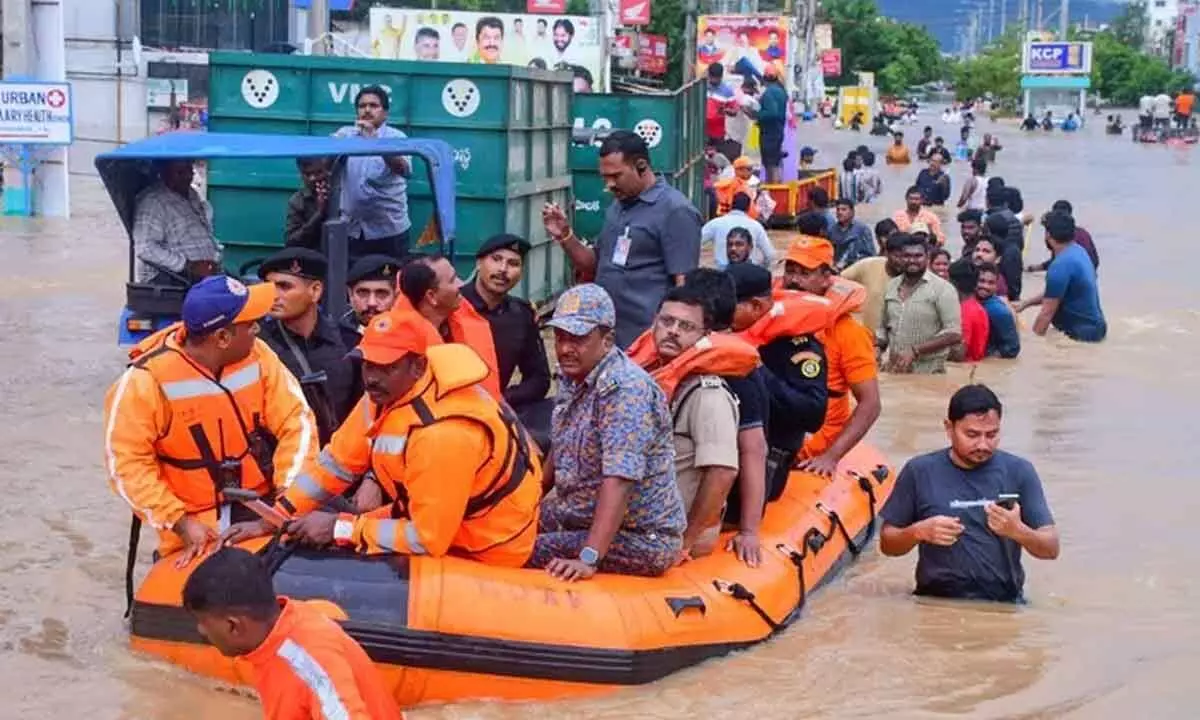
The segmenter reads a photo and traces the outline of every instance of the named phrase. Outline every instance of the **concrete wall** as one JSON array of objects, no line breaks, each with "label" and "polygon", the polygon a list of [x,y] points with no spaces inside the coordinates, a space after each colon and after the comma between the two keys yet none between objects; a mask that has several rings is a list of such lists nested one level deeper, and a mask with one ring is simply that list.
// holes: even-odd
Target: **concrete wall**
[{"label": "concrete wall", "polygon": [[147,115],[145,97],[144,70],[140,72],[133,60],[131,44],[137,25],[137,0],[67,0],[64,4],[67,78],[71,83],[75,108],[75,142],[70,151],[70,169],[73,174],[90,174],[94,172],[94,155],[146,135]]}]

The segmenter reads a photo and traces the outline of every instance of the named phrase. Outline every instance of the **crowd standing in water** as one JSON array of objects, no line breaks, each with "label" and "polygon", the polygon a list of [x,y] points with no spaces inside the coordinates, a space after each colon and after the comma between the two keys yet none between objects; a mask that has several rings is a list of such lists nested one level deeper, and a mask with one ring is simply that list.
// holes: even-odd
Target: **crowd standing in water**
[{"label": "crowd standing in water", "polygon": [[[1095,247],[1064,201],[1042,219],[1050,259],[1044,295],[1021,301],[1024,205],[1019,191],[986,172],[1000,145],[963,143],[973,173],[960,199],[961,258],[952,257],[936,207],[950,199],[949,154],[928,129],[916,156],[929,162],[893,217],[870,228],[856,218],[856,207],[880,196],[873,152],[863,146],[847,157],[841,198],[816,188],[781,259],[757,219],[754,166],[710,115],[710,142],[733,169],[708,219],[652,169],[646,142],[631,132],[614,132],[599,147],[599,170],[614,198],[598,237],[584,242],[557,205],[543,208],[544,230],[565,252],[582,281],[559,296],[550,320],[558,383],[552,399],[550,366],[533,308],[510,293],[520,280],[529,242],[500,234],[480,246],[475,274],[463,284],[447,258],[409,251],[405,164],[388,157],[358,159],[343,206],[355,221],[347,292],[352,310],[336,321],[321,314],[328,263],[313,247],[313,224],[328,211],[328,164],[317,158],[298,162],[305,186],[288,205],[287,247],[263,262],[256,286],[215,273],[210,222],[185,184],[182,164],[164,164],[162,186],[140,197],[134,237],[143,270],[192,276],[180,322],[141,343],[106,398],[105,454],[111,487],[159,536],[158,553],[195,566],[182,597],[206,637],[223,652],[250,660],[267,717],[388,718],[400,715],[362,651],[331,621],[300,602],[276,598],[257,558],[227,545],[270,533],[271,525],[213,489],[239,486],[270,500],[298,542],[374,555],[458,556],[497,566],[542,568],[563,581],[585,581],[600,572],[657,576],[692,558],[728,551],[752,568],[763,560],[759,529],[766,506],[780,497],[793,468],[830,476],[881,415],[878,373],[937,373],[955,358],[1016,357],[1020,350],[1019,311],[1039,305],[1035,334],[1053,326],[1077,341],[1102,341],[1106,329],[1097,294]],[[884,511],[883,552],[900,556],[920,544],[917,593],[1014,601],[1022,598],[1021,548],[1042,559],[1058,555],[1058,535],[1033,466],[997,449],[1002,407],[990,390],[971,384],[952,397],[946,420],[949,449],[910,461]],[[359,124],[339,135],[391,136],[384,90],[364,87],[356,99]],[[897,133],[887,162],[902,166],[909,155]],[[714,245],[717,268],[699,267],[704,243]],[[716,112],[730,112],[719,92]]]}]

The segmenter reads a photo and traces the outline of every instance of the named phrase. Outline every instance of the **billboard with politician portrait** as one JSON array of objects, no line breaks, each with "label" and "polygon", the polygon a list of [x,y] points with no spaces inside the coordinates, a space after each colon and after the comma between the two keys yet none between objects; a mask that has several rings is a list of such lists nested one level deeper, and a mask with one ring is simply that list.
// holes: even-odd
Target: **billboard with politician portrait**
[{"label": "billboard with politician portrait", "polygon": [[727,78],[737,82],[747,74],[760,79],[765,68],[769,65],[775,66],[781,79],[788,78],[789,54],[789,19],[781,16],[751,16],[709,15],[698,18],[697,75],[703,77],[711,63],[721,63],[725,68]]},{"label": "billboard with politician portrait", "polygon": [[547,69],[570,69],[576,73],[577,91],[602,92],[605,75],[602,71],[604,54],[597,20],[584,16],[559,16],[540,14],[487,13],[374,7],[370,12],[370,33],[372,56],[383,59],[418,60],[531,66]]}]

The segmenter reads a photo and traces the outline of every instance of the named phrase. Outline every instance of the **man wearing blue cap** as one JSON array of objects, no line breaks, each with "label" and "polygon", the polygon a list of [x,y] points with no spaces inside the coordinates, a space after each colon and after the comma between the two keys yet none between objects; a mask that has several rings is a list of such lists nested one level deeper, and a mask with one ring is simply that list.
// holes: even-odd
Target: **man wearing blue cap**
[{"label": "man wearing blue cap", "polygon": [[307,462],[315,461],[317,445],[316,424],[298,383],[271,349],[257,338],[257,322],[270,311],[277,293],[271,284],[248,286],[229,276],[209,276],[192,287],[184,299],[181,321],[145,339],[130,352],[131,364],[107,393],[105,415],[105,461],[111,487],[133,509],[136,524],[144,520],[159,532],[158,552],[163,555],[182,550],[178,564],[185,565],[214,545],[219,533],[235,521],[254,517],[227,502],[221,491],[231,487],[251,490],[264,497],[292,485]]},{"label": "man wearing blue cap", "polygon": [[553,576],[570,581],[588,579],[599,571],[648,576],[661,575],[679,560],[687,517],[676,481],[672,423],[665,395],[656,382],[614,344],[615,309],[611,297],[597,284],[581,284],[562,294],[549,325],[554,328],[556,355],[561,376],[552,422],[551,464],[546,468],[546,481],[554,488],[542,501],[538,535],[529,566],[546,568]]}]

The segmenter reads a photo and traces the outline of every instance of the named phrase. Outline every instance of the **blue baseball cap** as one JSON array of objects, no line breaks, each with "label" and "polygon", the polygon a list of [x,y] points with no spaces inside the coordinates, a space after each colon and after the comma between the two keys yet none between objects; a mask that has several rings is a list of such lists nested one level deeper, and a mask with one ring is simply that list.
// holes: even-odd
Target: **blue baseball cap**
[{"label": "blue baseball cap", "polygon": [[272,307],[276,298],[276,290],[273,284],[263,283],[248,286],[235,278],[222,275],[208,276],[191,287],[185,297],[182,308],[182,319],[187,332],[194,335],[203,335],[234,324],[255,321],[267,315]]},{"label": "blue baseball cap", "polygon": [[800,151],[800,156],[815,156],[818,152],[816,149],[810,146],[804,146]]},{"label": "blue baseball cap", "polygon": [[552,317],[547,324],[576,336],[586,335],[598,327],[614,328],[616,320],[614,305],[608,293],[601,286],[591,283],[587,283],[574,286],[563,293],[559,299]]}]

